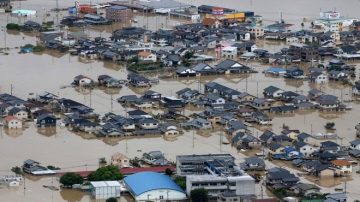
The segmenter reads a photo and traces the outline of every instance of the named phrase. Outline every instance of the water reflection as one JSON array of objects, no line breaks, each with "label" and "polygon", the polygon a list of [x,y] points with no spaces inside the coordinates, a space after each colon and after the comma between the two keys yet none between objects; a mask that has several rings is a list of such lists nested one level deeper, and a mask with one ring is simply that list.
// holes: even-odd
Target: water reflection
[{"label": "water reflection", "polygon": [[[20,137],[23,133],[23,129],[7,129],[5,127],[3,131],[6,132],[4,133],[10,137],[15,138]],[[0,130],[2,130],[1,128]]]},{"label": "water reflection", "polygon": [[71,189],[62,189],[61,188],[60,195],[64,201],[71,202],[78,202],[83,200],[84,196],[88,197],[89,195],[89,193],[82,191]]},{"label": "water reflection", "polygon": [[47,137],[50,137],[56,135],[56,127],[38,127],[37,129],[37,133]]}]

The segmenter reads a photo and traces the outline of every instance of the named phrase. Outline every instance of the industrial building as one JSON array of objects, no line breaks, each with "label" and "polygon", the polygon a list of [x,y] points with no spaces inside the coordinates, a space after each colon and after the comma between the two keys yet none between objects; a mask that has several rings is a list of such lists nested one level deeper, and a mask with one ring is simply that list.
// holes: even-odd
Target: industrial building
[{"label": "industrial building", "polygon": [[151,201],[156,202],[165,201],[180,201],[186,199],[186,194],[171,178],[166,175],[158,173],[152,172],[139,172],[141,173],[134,174],[124,178],[124,182],[127,189],[133,197],[134,197],[135,201]]},{"label": "industrial building", "polygon": [[228,154],[210,154],[208,155],[181,155],[176,157],[176,171],[177,175],[181,176],[194,175],[199,175],[206,174],[205,169],[204,170],[206,161],[210,161],[219,160],[223,161],[234,162],[235,158],[232,155]]},{"label": "industrial building", "polygon": [[247,199],[255,196],[255,180],[245,172],[238,166],[234,163],[235,158],[229,154],[215,154],[211,155],[191,155],[177,156],[177,174],[179,175],[186,176],[186,191],[188,195],[194,189],[203,188],[207,190],[210,196],[218,197],[220,193],[227,192],[245,199]]},{"label": "industrial building", "polygon": [[111,197],[116,197],[114,198],[120,197],[120,191],[121,193],[120,187],[121,187],[119,182],[117,181],[93,181],[95,182],[90,182],[90,186],[91,194],[95,199],[107,199]]},{"label": "industrial building", "polygon": [[120,22],[127,22],[131,20],[133,15],[133,14],[132,10],[126,7],[122,6],[113,6],[106,8],[106,19],[111,21]]}]

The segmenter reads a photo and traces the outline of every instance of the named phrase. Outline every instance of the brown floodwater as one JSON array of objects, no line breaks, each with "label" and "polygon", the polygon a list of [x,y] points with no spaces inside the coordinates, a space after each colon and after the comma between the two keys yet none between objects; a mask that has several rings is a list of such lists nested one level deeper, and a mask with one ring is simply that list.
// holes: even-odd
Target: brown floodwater
[{"label": "brown floodwater", "polygon": [[[176,154],[226,153],[232,153],[238,162],[242,161],[245,155],[252,155],[254,151],[239,152],[229,145],[222,144],[219,130],[202,131],[197,133],[186,131],[181,136],[168,138],[159,136],[142,138],[97,138],[90,134],[73,133],[64,128],[54,128],[43,130],[37,129],[31,121],[24,130],[6,130],[0,127],[0,176],[9,174],[11,167],[21,165],[23,161],[29,158],[39,161],[44,165],[52,165],[60,167],[65,171],[84,170],[95,170],[98,166],[98,159],[102,157],[109,159],[113,153],[120,152],[130,157],[140,156],[145,152],[156,150],[161,150],[169,160],[175,161]],[[14,95],[25,99],[44,91],[48,91],[63,97],[70,98],[93,107],[97,113],[104,114],[110,111],[124,115],[128,109],[115,102],[111,108],[111,100],[124,95],[131,94],[141,95],[146,89],[129,88],[115,89],[97,88],[90,93],[88,90],[68,87],[74,76],[81,74],[96,79],[98,75],[107,74],[119,79],[126,79],[127,71],[123,66],[104,61],[81,60],[77,57],[52,51],[40,54],[19,54],[19,49],[14,48],[29,43],[36,43],[36,34],[28,33],[22,33],[6,31],[6,45],[11,48],[8,55],[0,55],[0,93],[9,93],[12,85]],[[258,74],[216,77],[216,76],[196,78],[178,78],[160,79],[159,85],[153,85],[151,90],[157,91],[165,95],[174,96],[177,91],[185,87],[189,87],[203,91],[205,83],[214,81],[241,91],[247,91],[252,94],[261,96],[263,89],[270,85],[306,94],[308,90],[315,87],[346,100],[352,99],[351,88],[332,82],[326,85],[318,86],[305,81],[297,81],[265,76],[261,72],[269,66],[251,62],[249,65],[258,70]],[[324,125],[330,121],[336,123],[336,133],[342,138],[342,144],[346,145],[355,138],[355,131],[354,127],[359,121],[360,108],[359,103],[351,102],[352,110],[340,113],[322,113],[314,111],[305,111],[296,113],[292,115],[274,116],[272,128],[277,133],[281,131],[283,124],[287,125],[291,128],[310,133],[325,132]],[[351,9],[345,9],[349,5],[332,0],[333,6],[329,7],[330,3],[325,4],[324,0],[296,2],[297,6],[284,0],[274,0],[279,6],[269,6],[267,2],[258,0],[242,1],[235,5],[228,0],[223,0],[220,5],[236,8],[240,10],[253,10],[262,14],[267,18],[277,19],[279,7],[283,8],[285,12],[283,16],[301,20],[301,15],[308,16],[317,16],[320,8],[324,10],[335,8],[346,15],[354,17],[357,13]],[[93,201],[87,193],[71,190],[53,191],[43,188],[43,184],[59,186],[57,178],[47,177],[43,178],[27,178],[26,183],[26,189],[22,186],[15,188],[0,187],[0,201]],[[55,19],[53,13],[48,16],[44,15],[55,5],[55,1],[28,0],[14,3],[15,7],[27,9],[39,9],[39,15],[35,19],[41,21],[44,17],[48,20]],[[161,23],[168,23],[169,27],[176,24],[176,20],[172,21],[163,16],[158,17],[152,16],[145,17],[140,13],[136,15],[138,22],[135,26],[146,26],[149,19],[149,28],[154,29],[160,27]],[[109,36],[113,30],[127,25],[116,24],[112,26],[96,27],[89,27],[85,32],[91,36]],[[349,199],[356,199],[360,198],[356,191],[356,187],[360,185],[360,180],[358,174],[353,174],[352,180],[348,182]],[[280,50],[285,44],[263,41],[259,41],[258,45],[274,52]],[[331,182],[318,183],[325,192],[333,192],[334,186],[342,187],[341,181]],[[0,14],[0,24],[3,25],[7,22],[22,22],[26,19],[19,19]],[[259,136],[265,128],[261,127],[251,128],[255,136]],[[190,107],[185,110],[186,115],[201,111],[201,109]],[[197,4],[205,3],[219,5],[219,1],[188,1]],[[60,7],[71,6],[73,1],[60,1]],[[3,47],[5,43],[3,30],[0,34],[0,46]],[[351,0],[347,4],[357,5],[359,1]],[[298,7],[307,7],[310,3],[314,5],[308,9],[298,9]],[[313,179],[301,178],[304,182],[309,182]],[[310,64],[302,64],[302,68],[307,68]],[[153,113],[159,113],[162,109],[155,109]],[[268,162],[269,168],[276,165]],[[150,77],[157,77],[153,73]],[[260,195],[259,188],[256,193]],[[41,10],[37,5],[42,5]],[[296,172],[293,168],[288,168]]]}]

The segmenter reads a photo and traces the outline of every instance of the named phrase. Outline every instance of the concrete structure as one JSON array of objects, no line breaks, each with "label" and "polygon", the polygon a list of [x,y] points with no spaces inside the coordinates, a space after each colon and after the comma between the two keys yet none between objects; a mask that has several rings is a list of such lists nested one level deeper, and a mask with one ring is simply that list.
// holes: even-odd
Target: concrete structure
[{"label": "concrete structure", "polygon": [[221,52],[222,56],[222,57],[232,59],[236,58],[237,54],[237,49],[236,47],[232,47],[231,46],[223,48]]},{"label": "concrete structure", "polygon": [[113,6],[106,8],[106,19],[111,21],[122,22],[127,22],[131,20],[133,16],[133,14],[132,10],[126,7],[122,6]]},{"label": "concrete structure", "polygon": [[169,177],[163,174],[152,172],[143,172],[134,174],[124,178],[124,182],[131,195],[134,197],[135,201],[149,201],[158,202],[167,200],[168,201],[177,201],[186,199],[186,195],[184,191]]},{"label": "concrete structure", "polygon": [[188,195],[193,189],[203,188],[207,190],[210,196],[217,196],[221,193],[228,191],[233,192],[238,196],[248,198],[255,195],[255,182],[253,178],[239,168],[241,167],[235,165],[233,156],[229,154],[215,154],[211,155],[189,155],[177,156],[177,174],[179,175],[186,176],[186,191]]},{"label": "concrete structure", "polygon": [[320,14],[320,18],[314,21],[314,25],[316,29],[317,27],[321,29],[325,32],[329,31],[332,32],[340,32],[347,28],[351,25],[354,24],[352,23],[358,20],[356,19],[348,19],[343,17],[339,12],[333,11],[329,11],[325,12],[321,12]]},{"label": "concrete structure", "polygon": [[211,154],[207,155],[180,155],[176,157],[176,171],[177,175],[182,176],[192,175],[199,174],[205,174],[204,171],[205,162],[208,161],[218,160],[227,161],[234,161],[235,159],[232,155],[228,154]]},{"label": "concrete structure", "polygon": [[213,196],[217,196],[221,193],[225,191],[233,191],[238,196],[247,196],[249,197],[255,195],[255,182],[253,178],[245,173],[243,176],[227,176],[205,175],[190,175],[186,177],[186,187],[187,187],[186,191],[188,196],[193,189],[203,188],[207,190],[209,195]]},{"label": "concrete structure", "polygon": [[90,182],[90,186],[91,194],[95,199],[107,199],[111,197],[120,197],[120,183],[117,181],[98,181],[94,182]]},{"label": "concrete structure", "polygon": [[252,27],[254,28],[250,28],[249,30],[252,35],[256,38],[263,37],[265,33],[265,31],[263,27]]}]

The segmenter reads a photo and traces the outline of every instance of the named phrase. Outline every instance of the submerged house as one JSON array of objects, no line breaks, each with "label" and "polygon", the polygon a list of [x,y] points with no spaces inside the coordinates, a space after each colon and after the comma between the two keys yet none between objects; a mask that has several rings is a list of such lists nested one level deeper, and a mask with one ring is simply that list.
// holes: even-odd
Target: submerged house
[{"label": "submerged house", "polygon": [[270,117],[263,113],[259,111],[258,112],[254,112],[251,117],[252,119],[252,120],[261,125],[271,125],[272,123],[272,119]]},{"label": "submerged house", "polygon": [[264,96],[270,98],[277,98],[281,97],[281,94],[285,91],[277,87],[273,86],[268,86],[270,87],[265,88],[263,91]]},{"label": "submerged house", "polygon": [[295,79],[299,78],[303,78],[304,76],[304,71],[298,67],[294,66],[294,67],[287,68],[286,70],[286,74],[284,76],[287,78],[295,78]]},{"label": "submerged house", "polygon": [[93,80],[90,78],[86,76],[82,75],[77,75],[79,76],[74,77],[72,84],[78,86],[84,86],[93,84]]},{"label": "submerged house", "polygon": [[22,120],[19,119],[13,116],[7,116],[6,118],[5,116],[4,122],[5,120],[4,124],[6,128],[7,127],[9,129],[21,129],[23,127],[23,123]]},{"label": "submerged house", "polygon": [[243,170],[248,171],[250,170],[263,171],[265,170],[265,165],[266,167],[264,160],[258,157],[250,157],[245,159],[245,162],[241,163],[240,165]]},{"label": "submerged house", "polygon": [[212,93],[217,94],[222,97],[228,100],[236,100],[241,93],[238,91],[222,85],[218,83],[215,82],[205,83],[205,92],[208,93]]},{"label": "submerged house", "polygon": [[250,73],[254,71],[249,67],[233,60],[226,59],[228,60],[225,60],[216,65],[216,71],[221,74],[233,74],[246,73]]},{"label": "submerged house", "polygon": [[266,175],[266,184],[270,185],[271,186],[275,189],[284,188],[289,188],[293,186],[299,182],[299,178],[297,177],[289,171],[283,168],[276,167],[274,168],[269,169]]},{"label": "submerged house", "polygon": [[38,116],[36,120],[36,123],[37,127],[55,127],[56,125],[56,117],[54,115],[50,114],[43,114],[39,116]]},{"label": "submerged house", "polygon": [[147,78],[143,76],[138,74],[133,74],[133,73],[128,75],[129,84],[136,87],[151,87],[151,81]]}]

